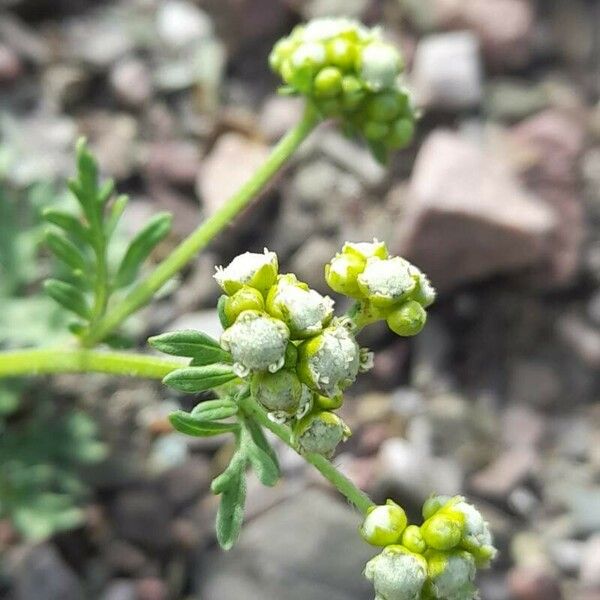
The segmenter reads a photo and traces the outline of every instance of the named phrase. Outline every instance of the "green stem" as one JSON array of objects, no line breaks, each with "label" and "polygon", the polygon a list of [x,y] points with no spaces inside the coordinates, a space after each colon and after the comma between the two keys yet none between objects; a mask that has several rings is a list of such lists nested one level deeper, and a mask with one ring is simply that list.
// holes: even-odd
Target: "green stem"
[{"label": "green stem", "polygon": [[[162,379],[170,372],[185,365],[185,363],[136,354],[119,352],[109,352],[82,349],[46,348],[4,352],[0,352],[0,379],[23,375],[95,372],[124,376],[157,379]],[[261,425],[268,429],[311,464],[343,495],[364,514],[374,505],[371,499],[359,489],[328,460],[320,455],[312,453],[302,453],[293,443],[291,433],[288,427],[271,421],[266,413],[250,395],[241,394],[239,402],[245,413]]]},{"label": "green stem", "polygon": [[[291,156],[301,143],[306,138],[319,122],[320,118],[313,109],[307,108],[302,119],[275,147],[265,162],[239,190],[193,232],[164,260],[143,280],[138,283],[125,298],[104,317],[95,326],[83,339],[83,344],[88,347],[98,343],[116,328],[131,314],[149,302],[155,293],[190,261],[199,251],[205,247],[253,200]],[[236,165],[231,165],[232,169],[237,169]]]},{"label": "green stem", "polygon": [[251,396],[246,395],[241,397],[239,401],[242,409],[264,427],[268,429],[311,464],[343,495],[365,515],[374,504],[371,499],[345,476],[337,470],[331,462],[319,454],[302,452],[293,444],[290,429],[285,426],[271,421],[266,413]]},{"label": "green stem", "polygon": [[180,362],[155,358],[154,357],[120,352],[104,352],[82,349],[44,348],[6,352],[0,352],[0,378],[24,375],[39,375],[46,374],[94,372],[133,377],[141,377],[155,379],[163,379],[169,372],[186,365]]}]

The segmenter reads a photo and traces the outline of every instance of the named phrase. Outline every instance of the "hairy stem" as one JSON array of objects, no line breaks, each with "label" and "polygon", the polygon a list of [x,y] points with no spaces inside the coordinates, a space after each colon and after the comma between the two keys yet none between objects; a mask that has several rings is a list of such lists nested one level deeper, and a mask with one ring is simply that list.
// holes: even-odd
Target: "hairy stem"
[{"label": "hairy stem", "polygon": [[0,378],[27,375],[39,375],[46,374],[95,372],[134,377],[157,379],[162,379],[170,372],[185,365],[185,363],[161,359],[150,356],[119,352],[103,352],[76,348],[72,349],[58,348],[44,348],[7,352],[0,352]]},{"label": "hairy stem", "polygon": [[[107,352],[83,349],[47,348],[6,352],[0,352],[0,379],[13,376],[93,372],[141,378],[162,379],[170,372],[185,365],[186,363],[137,354],[117,352]],[[310,463],[343,495],[365,515],[373,503],[369,497],[359,489],[328,460],[320,455],[312,453],[302,453],[293,445],[289,428],[271,421],[265,411],[248,394],[242,394],[239,401],[244,412],[250,417],[273,433]]]},{"label": "hairy stem", "polygon": [[266,413],[250,395],[243,395],[239,401],[242,409],[256,421],[269,430],[316,468],[332,485],[365,515],[374,504],[366,494],[358,488],[328,460],[319,454],[302,452],[293,444],[289,427],[271,421]]},{"label": "hairy stem", "polygon": [[[253,175],[221,208],[205,221],[193,232],[164,260],[144,279],[138,283],[120,303],[113,307],[109,313],[97,323],[83,339],[84,346],[89,347],[101,341],[125,320],[130,315],[149,302],[155,293],[190,261],[198,252],[209,244],[256,196],[266,185],[297,149],[302,142],[321,120],[312,108],[307,108],[302,119],[275,147],[265,162]],[[236,165],[231,165],[232,170],[237,169]]]}]

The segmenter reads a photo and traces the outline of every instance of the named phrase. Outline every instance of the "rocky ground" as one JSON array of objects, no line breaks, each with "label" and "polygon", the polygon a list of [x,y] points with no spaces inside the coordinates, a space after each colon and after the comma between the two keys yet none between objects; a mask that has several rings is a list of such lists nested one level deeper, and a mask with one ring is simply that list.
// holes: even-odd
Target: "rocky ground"
[{"label": "rocky ground", "polygon": [[[164,252],[213,212],[264,158],[271,144],[299,117],[298,101],[277,96],[265,61],[272,43],[301,19],[327,14],[345,14],[380,23],[406,52],[410,84],[424,110],[415,143],[384,169],[359,145],[326,126],[317,131],[268,193],[213,244],[135,324],[138,339],[166,329],[193,327],[216,332],[214,267],[243,250],[277,250],[284,266],[323,292],[322,266],[346,240],[383,239],[430,274],[441,295],[424,332],[412,341],[400,340],[377,328],[365,332],[365,342],[377,351],[375,368],[344,407],[354,435],[334,461],[377,499],[393,498],[413,512],[430,492],[469,494],[489,518],[502,554],[480,581],[483,600],[600,600],[600,103],[600,4],[592,0],[135,0],[5,0],[0,3],[0,161],[5,182],[19,189],[41,180],[61,180],[72,172],[72,147],[77,135],[86,134],[104,169],[132,199],[128,228],[160,209],[174,212],[175,226]],[[3,554],[0,596],[15,600],[173,600],[181,598],[271,600],[370,599],[360,572],[371,551],[356,536],[357,516],[294,454],[281,448],[285,479],[273,490],[250,484],[247,524],[238,547],[226,556],[216,548],[212,527],[216,506],[207,486],[232,449],[213,439],[193,440],[171,433],[165,417],[174,405],[191,402],[156,384],[66,376],[43,382],[59,397],[74,397],[94,417],[110,450],[107,460],[83,474],[92,487],[83,526],[36,545],[21,540],[8,522],[0,522],[0,545]]]}]

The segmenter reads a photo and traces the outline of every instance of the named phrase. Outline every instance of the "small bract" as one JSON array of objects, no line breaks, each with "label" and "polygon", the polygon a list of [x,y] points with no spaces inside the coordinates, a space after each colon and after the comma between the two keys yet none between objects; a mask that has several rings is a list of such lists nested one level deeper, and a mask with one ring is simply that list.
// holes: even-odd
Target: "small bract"
[{"label": "small bract", "polygon": [[288,274],[279,276],[275,285],[271,288],[267,297],[267,310],[270,315],[284,321],[290,330],[292,339],[301,339],[313,336],[321,332],[326,325],[330,322],[333,315],[334,301],[327,296],[323,296],[303,283],[298,281],[294,275]]},{"label": "small bract", "polygon": [[360,354],[359,347],[353,334],[342,324],[335,322],[320,334],[302,343],[298,348],[299,353],[297,367],[299,376],[305,384],[321,394],[330,397],[336,396],[354,382],[359,371],[360,365]]},{"label": "small bract", "polygon": [[223,332],[221,339],[221,344],[223,348],[231,353],[234,361],[233,371],[240,377],[246,377],[251,371],[263,371],[276,372],[284,365],[286,350],[289,340],[289,330],[284,323],[264,313],[258,311],[248,310],[240,314],[234,324]]},{"label": "small bract", "polygon": [[373,583],[376,595],[374,600],[420,600],[422,590],[427,578],[427,562],[421,555],[413,553],[401,545],[389,545],[382,552],[367,563],[365,570],[365,577]]},{"label": "small bract", "polygon": [[369,511],[361,527],[361,535],[367,542],[373,545],[382,547],[398,543],[407,525],[407,518],[405,512],[402,508],[389,499],[386,504],[374,507]]},{"label": "small bract", "polygon": [[232,295],[245,285],[256,289],[264,293],[275,283],[278,271],[278,262],[276,254],[265,249],[263,254],[247,252],[236,257],[232,261],[227,267],[217,267],[214,277],[218,284],[227,294]]},{"label": "small bract", "polygon": [[407,298],[416,287],[416,282],[411,274],[409,262],[399,257],[385,259],[372,258],[368,260],[365,269],[358,277],[358,283],[363,295],[376,306],[383,308],[390,307]]}]

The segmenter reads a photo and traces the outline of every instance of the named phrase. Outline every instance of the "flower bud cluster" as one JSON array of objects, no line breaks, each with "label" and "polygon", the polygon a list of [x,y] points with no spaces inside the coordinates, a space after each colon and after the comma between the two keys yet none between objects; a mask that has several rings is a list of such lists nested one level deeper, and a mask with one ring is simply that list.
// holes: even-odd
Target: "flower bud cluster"
[{"label": "flower bud cluster", "polygon": [[274,418],[291,422],[296,445],[303,451],[331,455],[338,444],[350,435],[349,429],[334,411],[342,405],[344,390],[352,384],[360,371],[368,369],[372,363],[371,354],[360,348],[353,333],[344,320],[334,318],[334,300],[317,292],[291,274],[279,274],[277,255],[265,249],[264,253],[246,253],[237,257],[225,268],[218,268],[215,278],[225,293],[219,301],[219,313],[224,329],[220,343],[232,355],[234,372],[240,377],[249,379],[251,394]]},{"label": "flower bud cluster", "polygon": [[286,85],[284,91],[306,96],[322,115],[341,118],[347,127],[364,136],[371,145],[376,155],[381,156],[388,150],[402,148],[411,141],[414,131],[414,115],[407,93],[399,84],[399,76],[404,67],[402,56],[394,46],[384,41],[379,28],[368,28],[352,19],[331,17],[312,20],[306,24],[298,25],[289,36],[280,40],[274,47],[269,58],[271,68],[280,75]]},{"label": "flower bud cluster", "polygon": [[385,319],[391,330],[402,336],[413,336],[420,332],[425,324],[427,316],[425,309],[435,301],[435,291],[428,279],[419,269],[403,258],[396,256],[390,256],[385,244],[375,240],[370,243],[346,243],[341,252],[336,255],[325,268],[325,277],[328,284],[334,291],[356,299],[357,307],[354,319],[358,326],[379,320]]},{"label": "flower bud cluster", "polygon": [[361,529],[361,535],[370,544],[383,547],[383,551],[367,563],[364,574],[374,585],[377,600],[471,600],[477,596],[474,583],[477,567],[486,567],[496,554],[488,525],[475,507],[467,503],[463,497],[434,496],[423,505],[423,525],[408,525],[406,516],[402,508],[389,500],[386,504],[372,508],[366,517]]}]

